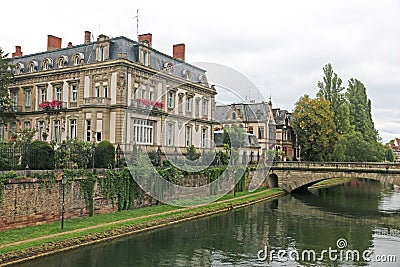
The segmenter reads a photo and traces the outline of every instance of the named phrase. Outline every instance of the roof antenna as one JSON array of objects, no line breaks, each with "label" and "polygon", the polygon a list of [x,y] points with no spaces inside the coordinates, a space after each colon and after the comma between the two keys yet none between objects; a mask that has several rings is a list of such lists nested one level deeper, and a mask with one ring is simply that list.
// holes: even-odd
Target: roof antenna
[{"label": "roof antenna", "polygon": [[139,36],[139,9],[137,9],[137,15],[134,17],[132,18],[135,19],[136,17],[136,25],[137,39]]}]

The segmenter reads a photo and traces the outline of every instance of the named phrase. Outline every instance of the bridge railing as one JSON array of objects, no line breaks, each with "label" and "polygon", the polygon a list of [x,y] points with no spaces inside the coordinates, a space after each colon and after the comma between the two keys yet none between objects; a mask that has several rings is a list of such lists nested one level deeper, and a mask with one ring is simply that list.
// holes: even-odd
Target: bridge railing
[{"label": "bridge railing", "polygon": [[388,170],[399,171],[400,169],[400,163],[387,163],[381,162],[383,163],[371,162],[372,163],[366,162],[307,162],[285,161],[280,161],[278,162],[274,162],[273,167],[283,168],[314,169],[334,169],[338,170],[343,169],[350,170],[348,169],[361,170],[381,170],[379,171],[385,170],[390,171]]}]

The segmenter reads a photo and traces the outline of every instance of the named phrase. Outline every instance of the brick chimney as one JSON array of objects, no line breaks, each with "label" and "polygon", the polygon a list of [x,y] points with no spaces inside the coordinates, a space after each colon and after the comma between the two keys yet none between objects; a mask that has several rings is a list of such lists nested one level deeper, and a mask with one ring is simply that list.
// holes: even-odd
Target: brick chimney
[{"label": "brick chimney", "polygon": [[16,46],[15,49],[16,51],[12,53],[12,58],[22,56],[23,54],[21,50],[21,46]]},{"label": "brick chimney", "polygon": [[181,43],[182,44],[177,44],[173,45],[173,57],[180,60],[185,61],[185,44]]},{"label": "brick chimney", "polygon": [[91,32],[89,31],[85,31],[84,43],[86,44],[91,42]]},{"label": "brick chimney", "polygon": [[61,48],[62,38],[57,37],[52,35],[48,35],[47,46],[47,51],[55,49],[59,49]]},{"label": "brick chimney", "polygon": [[151,33],[148,33],[140,35],[138,37],[138,42],[141,43],[144,41],[148,42],[150,48],[151,46],[152,48],[152,35]]}]

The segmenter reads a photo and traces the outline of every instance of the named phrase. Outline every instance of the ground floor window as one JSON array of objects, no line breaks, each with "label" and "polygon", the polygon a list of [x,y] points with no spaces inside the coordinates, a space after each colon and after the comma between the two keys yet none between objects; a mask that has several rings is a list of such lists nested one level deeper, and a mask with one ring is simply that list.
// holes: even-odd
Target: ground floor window
[{"label": "ground floor window", "polygon": [[134,119],[134,140],[136,144],[145,144],[152,145],[153,143],[154,131],[153,133],[154,122],[152,121],[140,119]]}]

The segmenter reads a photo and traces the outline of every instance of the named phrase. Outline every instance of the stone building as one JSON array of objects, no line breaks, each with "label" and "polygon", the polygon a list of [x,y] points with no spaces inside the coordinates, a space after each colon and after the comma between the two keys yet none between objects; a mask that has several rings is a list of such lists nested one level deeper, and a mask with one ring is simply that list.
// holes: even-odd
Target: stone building
[{"label": "stone building", "polygon": [[[215,130],[220,130],[226,127],[231,127],[236,124],[247,133],[257,138],[257,148],[255,151],[253,145],[249,151],[244,150],[240,153],[248,153],[243,157],[248,157],[256,160],[259,155],[268,150],[273,150],[275,145],[276,132],[275,129],[275,123],[272,110],[272,101],[267,102],[253,103],[238,103],[226,105],[220,105],[216,106],[215,119]],[[254,153],[254,157],[250,156]]]},{"label": "stone building", "polygon": [[190,145],[206,148],[211,147],[213,136],[214,106],[216,91],[213,87],[209,87],[205,70],[185,62],[185,44],[173,45],[173,57],[152,48],[152,34],[139,35],[137,42],[125,37],[110,38],[102,34],[93,42],[91,32],[86,31],[83,44],[61,47],[62,39],[49,34],[47,51],[29,55],[23,55],[21,47],[17,46],[13,56],[14,83],[9,89],[15,105],[8,115],[13,118],[7,125],[0,125],[0,140],[9,140],[15,131],[26,128],[33,128],[37,130],[36,139],[58,142],[71,138],[94,142],[106,140],[114,144],[134,144],[156,148],[161,147],[167,151],[174,147],[184,148]]},{"label": "stone building", "polygon": [[297,142],[296,135],[292,127],[292,123],[293,117],[289,111],[285,110],[281,110],[280,108],[272,109],[276,126],[276,150],[283,160],[291,159],[295,160],[299,160],[300,156],[300,147],[297,146]]}]

